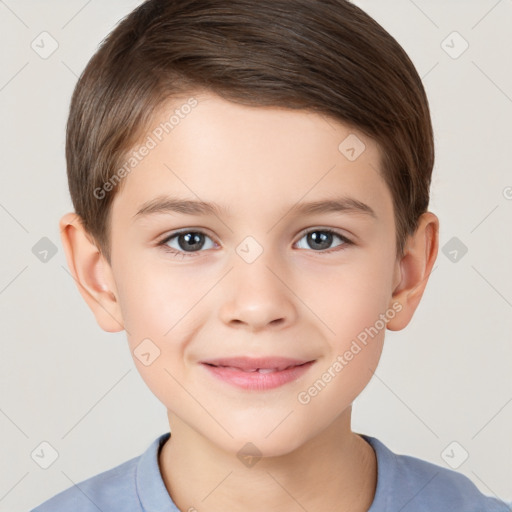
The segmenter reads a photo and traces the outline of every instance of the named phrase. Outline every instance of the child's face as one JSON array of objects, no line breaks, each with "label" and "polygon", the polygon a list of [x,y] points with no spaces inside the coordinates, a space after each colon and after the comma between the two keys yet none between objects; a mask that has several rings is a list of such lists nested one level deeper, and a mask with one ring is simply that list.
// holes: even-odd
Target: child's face
[{"label": "child's face", "polygon": [[[112,271],[120,313],[131,347],[145,363],[160,355],[148,366],[134,356],[134,362],[151,391],[167,406],[170,420],[186,425],[217,445],[236,452],[249,440],[268,455],[287,453],[313,438],[337,419],[350,413],[350,405],[368,383],[380,357],[384,338],[383,319],[395,317],[397,304],[392,294],[400,271],[395,255],[395,228],[391,194],[379,173],[379,153],[375,143],[359,132],[316,114],[273,108],[251,108],[230,103],[213,96],[197,96],[199,103],[161,141],[156,144],[126,178],[113,203],[111,223]],[[284,358],[313,363],[277,374],[214,369],[203,362],[233,357],[244,358]],[[218,206],[218,214],[164,210],[137,215],[144,205],[157,200],[205,201]],[[362,210],[295,212],[306,204],[343,198],[356,200],[369,206],[376,216]],[[166,120],[182,103],[176,101],[154,126]],[[339,145],[353,133],[367,146],[361,154],[353,134],[339,151]],[[179,230],[185,233],[168,241],[166,246],[157,244]],[[264,389],[254,389],[260,381]]]}]

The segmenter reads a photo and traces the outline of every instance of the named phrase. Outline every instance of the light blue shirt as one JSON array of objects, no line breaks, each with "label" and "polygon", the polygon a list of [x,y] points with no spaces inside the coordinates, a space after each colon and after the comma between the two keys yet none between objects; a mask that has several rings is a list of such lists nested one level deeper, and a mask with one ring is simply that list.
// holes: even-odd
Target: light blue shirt
[{"label": "light blue shirt", "polygon": [[[409,456],[395,454],[376,438],[360,434],[373,448],[376,454],[378,471],[376,493],[369,512],[510,512],[512,508],[505,503],[494,498],[483,495],[467,477],[455,471]],[[30,512],[179,512],[166,489],[159,469],[158,458],[159,450],[170,436],[169,432],[156,439],[142,455],[129,460],[63,491]]]}]

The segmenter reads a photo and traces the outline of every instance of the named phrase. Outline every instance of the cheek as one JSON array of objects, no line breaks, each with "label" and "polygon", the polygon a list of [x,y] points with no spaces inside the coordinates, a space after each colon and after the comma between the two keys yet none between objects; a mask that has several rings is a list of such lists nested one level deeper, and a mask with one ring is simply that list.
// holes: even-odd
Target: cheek
[{"label": "cheek", "polygon": [[188,341],[195,331],[188,320],[194,316],[187,315],[191,305],[176,286],[170,286],[170,282],[161,280],[147,274],[135,281],[127,291],[129,299],[123,303],[123,316],[128,319],[127,339],[133,360],[138,372],[152,393],[169,409],[176,405],[174,399],[184,393],[178,383],[186,381],[186,370],[183,366],[184,351]]},{"label": "cheek", "polygon": [[325,311],[329,311],[330,325],[335,334],[329,333],[330,354],[329,358],[316,374],[318,384],[311,389],[312,394],[319,393],[311,401],[312,409],[324,410],[329,407],[329,403],[338,403],[343,408],[357,397],[370,381],[377,366],[382,352],[387,322],[395,316],[395,310],[389,306],[391,294],[391,272],[393,264],[391,249],[388,255],[367,253],[355,264],[332,275],[328,283],[326,297],[324,304]]},{"label": "cheek", "polygon": [[313,315],[322,322],[314,321],[323,328],[326,338],[330,340],[333,348],[340,350],[361,332],[374,325],[389,306],[390,292],[390,264],[385,262],[385,258],[370,254],[364,254],[360,251],[361,258],[352,258],[349,264],[343,262],[339,265],[316,265],[314,273],[309,269],[303,269],[302,276],[298,282],[297,293],[309,308],[310,313],[305,310],[308,315]]},{"label": "cheek", "polygon": [[310,418],[323,418],[323,424],[329,424],[357,398],[370,381],[379,361],[383,345],[383,331],[365,345],[357,341],[350,345],[348,350],[338,355],[326,363],[300,391],[296,396],[296,400],[301,413]]},{"label": "cheek", "polygon": [[326,415],[333,419],[355,400],[370,381],[381,357],[386,329],[386,319],[391,320],[394,310],[389,314],[387,307],[388,296],[379,290],[379,283],[357,279],[353,281],[347,278],[341,288],[332,282],[329,289],[331,300],[324,303],[324,312],[330,329],[325,336],[325,353],[311,379],[302,386],[301,393],[297,395],[297,401],[311,417],[322,417]]},{"label": "cheek", "polygon": [[118,265],[119,281],[123,286],[119,288],[120,304],[126,329],[126,335],[133,360],[143,380],[158,398],[168,406],[169,397],[180,393],[180,388],[176,381],[183,382],[186,378],[183,362],[185,349],[201,325],[197,312],[202,303],[202,299],[211,287],[211,279],[200,279],[190,271],[170,269],[164,265],[159,266],[138,264],[132,259],[126,266]]},{"label": "cheek", "polygon": [[[318,409],[318,414],[332,408],[332,403],[338,403],[342,409],[355,398],[368,383],[380,357],[385,330],[378,316],[385,313],[389,300],[389,269],[382,255],[360,251],[361,258],[355,257],[346,264],[310,264],[289,278],[292,289],[304,304],[296,303],[302,314],[298,321],[304,325],[317,325],[318,341],[324,338],[324,356],[310,382],[304,382],[303,392],[320,380],[307,411]],[[120,303],[132,355],[142,378],[155,395],[171,410],[176,406],[171,398],[184,394],[178,382],[187,382],[187,368],[183,363],[187,346],[201,330],[211,311],[208,305],[214,295],[208,294],[219,275],[213,270],[162,265],[145,265],[132,259],[125,266],[119,265]],[[143,353],[149,353],[154,360],[148,365]],[[335,366],[338,356],[343,359]],[[291,294],[288,300],[297,301]]]},{"label": "cheek", "polygon": [[121,269],[123,275],[120,281],[124,285],[120,291],[122,315],[129,333],[128,337],[135,344],[140,337],[154,338],[165,343],[178,330],[182,330],[183,326],[190,322],[191,314],[195,306],[207,292],[209,280],[200,279],[190,271],[183,269],[170,268],[165,265],[137,265],[133,263]]}]

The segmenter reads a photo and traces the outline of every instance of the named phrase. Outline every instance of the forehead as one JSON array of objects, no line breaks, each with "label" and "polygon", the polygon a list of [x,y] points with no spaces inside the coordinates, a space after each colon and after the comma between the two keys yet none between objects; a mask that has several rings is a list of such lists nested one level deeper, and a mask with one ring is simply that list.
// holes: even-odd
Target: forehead
[{"label": "forehead", "polygon": [[160,110],[144,139],[129,152],[127,159],[131,157],[135,164],[123,180],[122,186],[114,198],[113,210],[133,217],[144,205],[158,197],[169,196],[214,203],[225,213],[236,214],[240,209],[261,216],[266,212],[279,213],[300,202],[311,202],[328,197],[345,196],[371,206],[377,213],[384,214],[392,205],[391,197],[380,172],[380,150],[376,143],[358,130],[325,116],[309,111],[288,109],[277,107],[252,107],[229,102],[210,93],[172,100]]}]

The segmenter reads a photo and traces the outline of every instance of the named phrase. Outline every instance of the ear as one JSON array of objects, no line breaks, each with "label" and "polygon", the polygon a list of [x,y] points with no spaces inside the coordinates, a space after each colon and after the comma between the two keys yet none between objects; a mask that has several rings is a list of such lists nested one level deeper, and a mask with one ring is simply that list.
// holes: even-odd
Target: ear
[{"label": "ear", "polygon": [[62,217],[59,224],[62,242],[68,266],[82,296],[92,311],[100,327],[107,332],[116,332],[124,330],[120,306],[117,297],[117,291],[111,268],[105,258],[97,247],[89,233],[84,228],[80,217],[75,213],[68,213]]},{"label": "ear", "polygon": [[398,302],[403,306],[399,313],[387,323],[387,329],[397,331],[406,327],[410,322],[423,294],[438,253],[439,237],[439,220],[432,212],[426,212],[420,218],[415,233],[408,238],[405,247],[404,254],[396,264],[395,271],[395,280],[391,304]]}]

